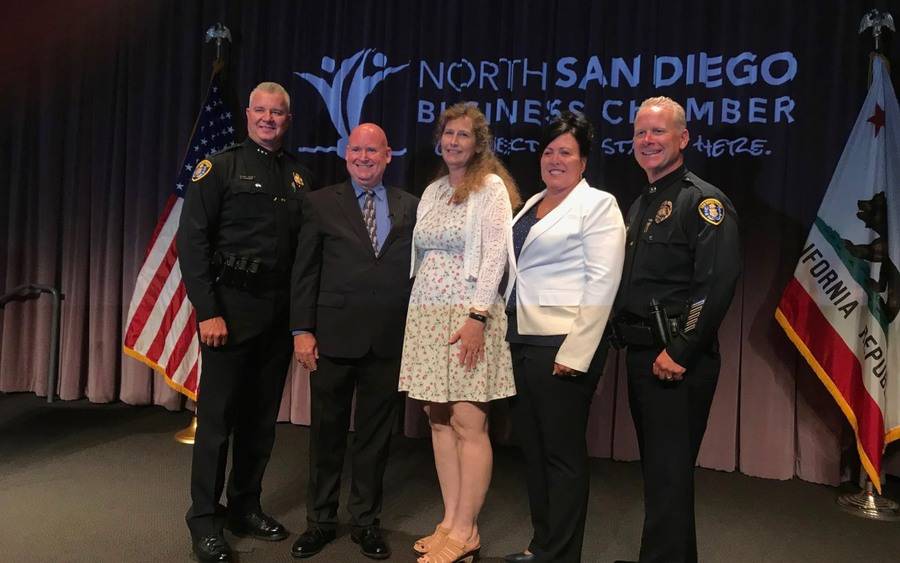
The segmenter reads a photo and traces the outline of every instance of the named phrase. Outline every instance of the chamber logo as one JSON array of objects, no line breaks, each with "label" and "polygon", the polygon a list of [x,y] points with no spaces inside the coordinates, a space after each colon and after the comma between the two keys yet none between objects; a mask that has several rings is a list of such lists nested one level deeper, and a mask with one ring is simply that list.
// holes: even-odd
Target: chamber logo
[{"label": "chamber logo", "polygon": [[[407,68],[409,63],[391,67],[385,54],[369,48],[360,51],[338,63],[330,56],[323,56],[321,63],[322,76],[306,72],[294,72],[297,76],[310,83],[323,99],[332,122],[339,136],[336,146],[299,147],[297,151],[310,153],[333,152],[343,159],[350,132],[359,124],[365,99],[385,78]],[[392,151],[394,156],[405,155],[407,148]]]}]

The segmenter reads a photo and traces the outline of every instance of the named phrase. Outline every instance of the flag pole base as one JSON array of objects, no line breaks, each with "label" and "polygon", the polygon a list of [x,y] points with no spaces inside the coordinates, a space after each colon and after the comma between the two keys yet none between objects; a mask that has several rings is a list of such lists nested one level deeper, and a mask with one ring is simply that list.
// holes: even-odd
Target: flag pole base
[{"label": "flag pole base", "polygon": [[900,505],[890,499],[879,495],[872,490],[871,482],[866,482],[866,488],[857,493],[849,493],[838,496],[837,502],[841,509],[857,516],[880,521],[900,521]]},{"label": "flag pole base", "polygon": [[191,445],[195,444],[195,437],[197,429],[197,417],[193,416],[190,424],[185,428],[175,433],[174,438],[177,442],[184,444]]}]

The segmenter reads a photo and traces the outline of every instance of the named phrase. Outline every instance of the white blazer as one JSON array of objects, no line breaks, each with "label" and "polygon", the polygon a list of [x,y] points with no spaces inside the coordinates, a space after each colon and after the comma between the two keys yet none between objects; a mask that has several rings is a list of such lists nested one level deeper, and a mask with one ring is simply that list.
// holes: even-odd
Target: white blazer
[{"label": "white blazer", "polygon": [[[516,260],[514,247],[509,243],[510,282],[507,286],[505,297],[508,301],[514,282],[516,287],[518,332],[523,335],[567,335],[556,357],[556,362],[582,372],[587,370],[600,341],[610,314],[621,277],[625,248],[625,229],[622,215],[612,194],[591,187],[583,178],[561,203],[532,227]],[[544,197],[545,190],[529,199],[513,220],[513,224]]]}]

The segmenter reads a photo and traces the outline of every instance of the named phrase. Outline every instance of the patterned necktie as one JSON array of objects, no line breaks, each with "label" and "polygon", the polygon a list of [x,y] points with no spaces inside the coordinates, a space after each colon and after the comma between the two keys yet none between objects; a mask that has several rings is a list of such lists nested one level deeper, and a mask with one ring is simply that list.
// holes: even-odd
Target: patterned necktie
[{"label": "patterned necktie", "polygon": [[365,190],[365,198],[363,210],[363,216],[366,228],[374,251],[377,253],[377,239],[375,214],[374,195],[372,190]]}]

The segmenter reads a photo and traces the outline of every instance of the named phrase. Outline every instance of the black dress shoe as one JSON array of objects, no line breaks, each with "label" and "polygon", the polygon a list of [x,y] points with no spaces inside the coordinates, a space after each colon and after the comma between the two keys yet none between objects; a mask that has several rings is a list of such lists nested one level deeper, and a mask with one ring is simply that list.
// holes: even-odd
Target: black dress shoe
[{"label": "black dress shoe", "polygon": [[532,553],[518,552],[520,553],[515,553],[504,556],[504,561],[511,563],[528,563],[536,560],[536,556]]},{"label": "black dress shoe", "polygon": [[371,527],[360,528],[352,530],[351,535],[351,540],[355,543],[360,544],[362,554],[367,557],[374,559],[385,559],[391,556],[391,549],[383,537],[380,529],[376,526],[369,526]]},{"label": "black dress shoe", "polygon": [[198,538],[193,541],[192,549],[196,559],[204,563],[211,562],[232,562],[232,551],[226,540],[221,534],[205,536]]},{"label": "black dress shoe", "polygon": [[280,541],[286,539],[289,535],[285,527],[274,519],[260,511],[256,511],[237,516],[229,515],[226,528],[236,535],[243,537],[251,537],[266,541]]},{"label": "black dress shoe", "polygon": [[306,558],[317,554],[330,542],[336,538],[336,530],[329,530],[317,527],[310,527],[300,535],[291,548],[291,556],[298,558]]}]

